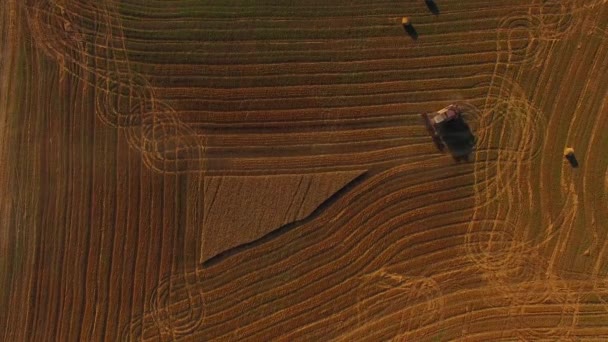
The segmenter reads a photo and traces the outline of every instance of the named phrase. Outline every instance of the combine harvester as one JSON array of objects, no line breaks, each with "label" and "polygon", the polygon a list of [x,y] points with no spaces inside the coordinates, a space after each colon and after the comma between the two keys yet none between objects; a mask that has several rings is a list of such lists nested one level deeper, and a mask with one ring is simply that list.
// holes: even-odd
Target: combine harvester
[{"label": "combine harvester", "polygon": [[469,127],[464,121],[461,116],[462,112],[461,108],[454,104],[450,105],[434,113],[422,113],[428,131],[432,138],[436,146],[441,152],[445,152],[446,147],[456,161],[464,160],[468,162],[468,156],[473,152],[476,139],[471,132]]}]

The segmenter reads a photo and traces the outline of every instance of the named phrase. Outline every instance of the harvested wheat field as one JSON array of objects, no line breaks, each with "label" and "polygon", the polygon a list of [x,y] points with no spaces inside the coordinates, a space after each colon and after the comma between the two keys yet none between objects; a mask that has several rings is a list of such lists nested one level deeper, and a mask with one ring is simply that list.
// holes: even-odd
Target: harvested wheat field
[{"label": "harvested wheat field", "polygon": [[[608,1],[604,0],[390,0],[221,0],[4,0],[0,9],[0,341],[469,341],[608,341]],[[477,141],[468,161],[455,161],[448,151],[439,152],[421,116],[456,103]]]}]

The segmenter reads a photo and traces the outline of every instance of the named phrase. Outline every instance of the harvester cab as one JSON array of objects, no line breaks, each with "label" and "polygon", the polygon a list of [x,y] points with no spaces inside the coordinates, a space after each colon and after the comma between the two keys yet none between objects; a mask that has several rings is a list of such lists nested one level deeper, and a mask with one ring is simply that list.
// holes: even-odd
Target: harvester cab
[{"label": "harvester cab", "polygon": [[432,122],[433,120],[433,125],[436,126],[443,123],[459,117],[460,115],[460,110],[457,106],[452,104],[436,112],[433,117]]}]

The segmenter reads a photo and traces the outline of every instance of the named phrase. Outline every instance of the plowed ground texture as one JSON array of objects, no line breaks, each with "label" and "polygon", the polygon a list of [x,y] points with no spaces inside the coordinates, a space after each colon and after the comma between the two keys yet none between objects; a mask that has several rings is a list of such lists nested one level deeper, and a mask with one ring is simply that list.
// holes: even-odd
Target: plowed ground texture
[{"label": "plowed ground texture", "polygon": [[[608,2],[604,0],[436,0],[433,5],[420,0],[222,0],[2,0],[0,18],[0,341],[509,341],[608,341]],[[438,151],[420,116],[454,103],[459,104],[477,142],[469,161],[455,162],[449,154]],[[575,148],[576,168],[562,156],[565,147]],[[408,31],[400,24],[404,15],[412,21]]]}]

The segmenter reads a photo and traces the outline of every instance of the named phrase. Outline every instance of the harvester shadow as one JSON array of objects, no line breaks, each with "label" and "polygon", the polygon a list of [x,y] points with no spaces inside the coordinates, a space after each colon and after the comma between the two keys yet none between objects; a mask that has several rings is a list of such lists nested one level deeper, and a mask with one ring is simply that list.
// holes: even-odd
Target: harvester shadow
[{"label": "harvester shadow", "polygon": [[427,6],[431,13],[435,15],[439,15],[440,12],[438,7],[434,0],[425,0],[425,2]]},{"label": "harvester shadow", "polygon": [[578,168],[579,164],[577,160],[575,155],[574,154],[570,154],[565,156],[568,161],[573,168]]},{"label": "harvester shadow", "polygon": [[438,128],[439,133],[442,137],[443,141],[456,161],[470,161],[470,156],[473,152],[475,147],[476,139],[469,126],[461,116],[450,121],[446,122]]},{"label": "harvester shadow", "polygon": [[417,40],[418,38],[418,33],[414,26],[410,24],[411,25],[405,25],[403,26],[405,31],[413,40]]}]

